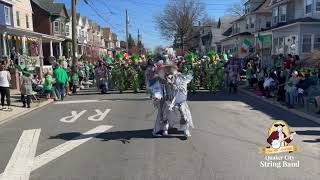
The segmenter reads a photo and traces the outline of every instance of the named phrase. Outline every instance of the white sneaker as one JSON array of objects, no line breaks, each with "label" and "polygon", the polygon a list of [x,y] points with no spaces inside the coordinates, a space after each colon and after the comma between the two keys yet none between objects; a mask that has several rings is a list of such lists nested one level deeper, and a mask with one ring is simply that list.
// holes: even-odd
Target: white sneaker
[{"label": "white sneaker", "polygon": [[191,134],[189,130],[185,130],[184,133],[185,136],[187,137],[191,137]]},{"label": "white sneaker", "polygon": [[168,136],[168,131],[163,131],[163,136]]}]

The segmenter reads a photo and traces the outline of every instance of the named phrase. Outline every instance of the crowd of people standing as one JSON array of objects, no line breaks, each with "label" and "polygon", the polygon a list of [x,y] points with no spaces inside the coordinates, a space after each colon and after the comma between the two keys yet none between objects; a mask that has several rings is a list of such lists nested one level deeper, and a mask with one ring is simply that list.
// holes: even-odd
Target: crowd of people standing
[{"label": "crowd of people standing", "polygon": [[312,87],[319,85],[320,73],[320,69],[303,69],[296,64],[297,57],[295,57],[289,54],[285,57],[281,55],[276,58],[275,62],[273,67],[265,68],[260,68],[251,61],[247,63],[245,68],[246,76],[249,88],[253,88],[256,89],[256,95],[268,98],[275,97],[277,101],[286,103],[289,108],[293,108],[299,101],[299,100],[303,101],[303,97],[309,95],[308,90]]}]

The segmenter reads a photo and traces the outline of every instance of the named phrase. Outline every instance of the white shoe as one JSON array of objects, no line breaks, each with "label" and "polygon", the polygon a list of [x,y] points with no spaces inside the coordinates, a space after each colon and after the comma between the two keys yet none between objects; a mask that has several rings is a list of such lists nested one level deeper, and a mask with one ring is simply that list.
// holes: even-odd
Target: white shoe
[{"label": "white shoe", "polygon": [[168,131],[163,131],[163,136],[168,136]]},{"label": "white shoe", "polygon": [[187,137],[191,137],[191,134],[189,130],[185,130],[184,133],[185,136]]}]

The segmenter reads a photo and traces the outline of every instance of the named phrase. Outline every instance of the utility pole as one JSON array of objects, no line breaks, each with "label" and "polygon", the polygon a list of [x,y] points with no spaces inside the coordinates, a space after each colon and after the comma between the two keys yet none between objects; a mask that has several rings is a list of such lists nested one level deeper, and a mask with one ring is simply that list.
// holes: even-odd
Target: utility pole
[{"label": "utility pole", "polygon": [[128,32],[128,23],[129,25],[128,12],[126,8],[126,47],[127,53],[129,53],[128,40],[129,39]]},{"label": "utility pole", "polygon": [[76,8],[77,0],[71,0],[72,10],[72,66],[74,67],[77,63],[77,56],[76,58],[77,52],[77,36],[76,23],[77,19],[76,14]]},{"label": "utility pole", "polygon": [[140,47],[141,49],[140,44],[140,32],[138,28],[138,37],[137,46],[139,55],[141,55],[141,52]]}]

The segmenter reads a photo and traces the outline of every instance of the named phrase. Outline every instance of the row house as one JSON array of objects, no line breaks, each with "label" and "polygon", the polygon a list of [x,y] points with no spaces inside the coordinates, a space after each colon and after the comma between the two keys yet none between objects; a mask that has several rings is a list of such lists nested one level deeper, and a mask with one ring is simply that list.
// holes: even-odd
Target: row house
[{"label": "row house", "polygon": [[255,41],[256,43],[255,34],[257,32],[271,27],[271,15],[272,13],[268,6],[271,0],[248,0],[244,5],[244,12],[245,14],[236,20],[232,22],[232,27],[227,30],[224,34],[227,37],[221,40],[221,45],[222,51],[232,54],[237,57],[244,58],[253,55],[255,52]]},{"label": "row house", "polygon": [[320,25],[320,0],[272,0],[269,5],[269,7],[272,11],[272,27],[262,33],[268,33],[272,35],[272,50],[271,54],[274,55],[282,54],[287,55],[285,54],[299,55],[301,58],[317,49],[320,49],[320,31],[319,33]]},{"label": "row house", "polygon": [[103,36],[103,40],[105,44],[105,46],[107,50],[107,54],[110,56],[115,57],[113,56],[117,53],[116,52],[120,51],[120,42],[118,40],[117,34],[113,33],[111,29],[112,28],[106,27],[108,28],[102,28]]},{"label": "row house", "polygon": [[[55,3],[54,0],[0,0],[0,50],[0,56],[10,59],[13,51],[20,55],[24,55],[30,57],[36,57],[39,59],[37,63],[39,65],[40,63],[49,65],[53,60],[59,59],[70,58],[72,55],[72,20],[71,12],[67,10],[65,5],[61,3]],[[77,13],[76,19],[77,23],[76,31],[78,39],[78,47],[77,52],[78,57],[85,55],[98,59],[100,55],[106,53],[107,46],[103,34],[103,28],[88,18]]]},{"label": "row house", "polygon": [[31,4],[33,11],[33,19],[34,31],[53,37],[49,42],[43,42],[43,55],[45,64],[50,64],[52,60],[58,59],[63,57],[63,48],[62,44],[65,40],[66,36],[65,31],[65,26],[69,18],[65,5],[61,3],[53,3],[53,0],[32,0]]},{"label": "row house", "polygon": [[200,45],[197,51],[200,55],[204,55],[208,53],[210,51],[214,51],[220,53],[222,52],[221,44],[221,40],[224,38],[223,33],[229,29],[232,25],[231,23],[235,20],[239,18],[235,16],[223,16],[219,18],[218,22],[215,23],[209,26],[202,26],[202,28],[200,31]]}]

